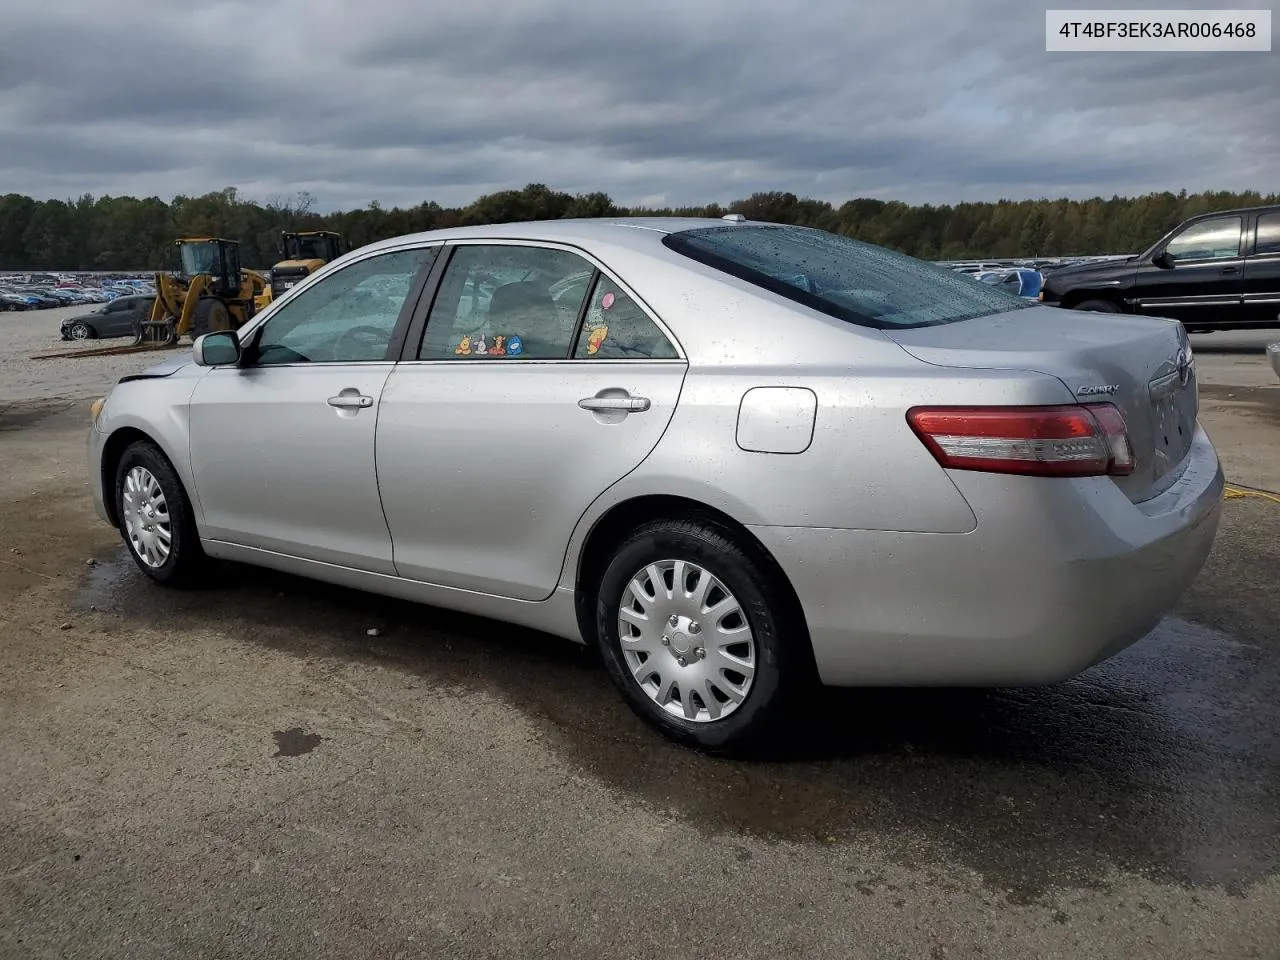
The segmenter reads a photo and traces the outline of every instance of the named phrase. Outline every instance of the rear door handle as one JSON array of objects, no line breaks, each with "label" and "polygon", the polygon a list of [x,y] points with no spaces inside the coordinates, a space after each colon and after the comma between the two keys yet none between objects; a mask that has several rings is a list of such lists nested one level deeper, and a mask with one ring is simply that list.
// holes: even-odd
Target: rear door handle
[{"label": "rear door handle", "polygon": [[578,400],[578,406],[583,409],[593,411],[611,411],[642,412],[650,409],[651,402],[648,398],[627,396],[607,396],[603,397],[595,396]]},{"label": "rear door handle", "polygon": [[1222,267],[1221,273],[1224,275],[1233,274],[1237,273],[1237,267],[1233,266]]},{"label": "rear door handle", "polygon": [[367,408],[373,405],[373,398],[368,396],[357,394],[340,394],[340,395],[328,398],[327,403],[331,406],[339,408]]}]

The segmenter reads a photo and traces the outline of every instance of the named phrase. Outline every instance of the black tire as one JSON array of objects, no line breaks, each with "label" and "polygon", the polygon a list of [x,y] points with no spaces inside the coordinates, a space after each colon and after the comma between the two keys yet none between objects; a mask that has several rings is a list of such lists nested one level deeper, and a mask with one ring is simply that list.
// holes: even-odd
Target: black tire
[{"label": "black tire", "polygon": [[[156,445],[149,441],[136,441],[126,448],[116,466],[114,477],[114,499],[118,528],[129,552],[142,571],[155,582],[170,586],[184,586],[195,582],[207,561],[200,544],[189,499],[170,461]],[[142,558],[131,539],[127,528],[124,499],[126,476],[136,467],[145,468],[158,482],[168,512],[169,555],[161,564],[153,566]]]},{"label": "black tire", "polygon": [[[633,711],[673,741],[710,752],[734,755],[751,755],[779,745],[803,695],[813,687],[815,678],[807,634],[779,579],[782,574],[740,543],[735,532],[708,518],[652,521],[639,527],[617,548],[600,582],[596,606],[596,643],[611,678]],[[618,621],[624,590],[639,570],[665,560],[693,561],[710,573],[739,601],[756,646],[754,675],[742,704],[721,719],[696,722],[669,714],[642,689],[629,668],[620,643]]]},{"label": "black tire", "polygon": [[232,329],[230,314],[226,306],[222,301],[212,297],[206,297],[199,301],[193,316],[190,333],[193,340],[197,337],[211,332]]},{"label": "black tire", "polygon": [[1076,305],[1073,309],[1107,313],[1117,313],[1121,312],[1119,306],[1109,300],[1096,299],[1084,301]]},{"label": "black tire", "polygon": [[[96,338],[96,333],[88,324],[81,322],[77,322],[68,327],[68,338],[71,340],[86,340]],[[78,331],[83,331],[83,335],[79,336],[76,335]]]}]

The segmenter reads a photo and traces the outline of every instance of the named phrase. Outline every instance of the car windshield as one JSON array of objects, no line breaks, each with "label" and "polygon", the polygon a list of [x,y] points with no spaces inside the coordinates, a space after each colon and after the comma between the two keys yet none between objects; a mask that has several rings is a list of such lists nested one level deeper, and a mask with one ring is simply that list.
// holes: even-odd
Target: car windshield
[{"label": "car windshield", "polygon": [[664,237],[664,244],[676,252],[816,310],[851,323],[878,328],[904,328],[937,325],[1026,308],[1032,304],[1010,292],[947,269],[887,249],[817,229],[777,225],[723,226],[680,231]]}]

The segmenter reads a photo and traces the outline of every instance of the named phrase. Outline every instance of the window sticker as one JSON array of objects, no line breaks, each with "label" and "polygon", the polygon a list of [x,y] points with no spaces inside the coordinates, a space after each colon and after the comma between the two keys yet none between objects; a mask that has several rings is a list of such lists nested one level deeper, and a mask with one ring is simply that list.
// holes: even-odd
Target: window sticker
[{"label": "window sticker", "polygon": [[[608,329],[607,325],[600,325],[590,329],[588,338],[587,349],[587,355],[596,355],[608,334]],[[612,294],[606,294],[605,301],[608,301]]]}]

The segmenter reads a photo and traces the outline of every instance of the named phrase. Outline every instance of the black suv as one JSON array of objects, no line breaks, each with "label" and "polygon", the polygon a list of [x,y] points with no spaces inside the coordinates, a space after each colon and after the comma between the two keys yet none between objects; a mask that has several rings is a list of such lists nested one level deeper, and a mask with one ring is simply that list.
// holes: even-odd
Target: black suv
[{"label": "black suv", "polygon": [[1280,326],[1280,205],[1215,212],[1188,219],[1138,256],[1120,260],[1080,264],[1047,271],[1040,298],[1046,304],[1094,311],[1137,313],[1177,319],[1192,331]]}]

